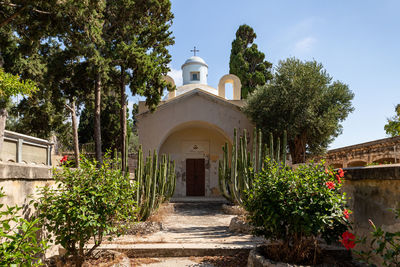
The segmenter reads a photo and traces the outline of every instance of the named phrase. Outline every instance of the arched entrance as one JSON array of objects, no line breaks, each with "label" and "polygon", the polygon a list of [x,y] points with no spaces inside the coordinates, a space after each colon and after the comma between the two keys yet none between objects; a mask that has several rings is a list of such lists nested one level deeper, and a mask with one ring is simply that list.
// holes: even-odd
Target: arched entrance
[{"label": "arched entrance", "polygon": [[222,131],[219,127],[202,121],[192,121],[178,126],[171,130],[164,139],[158,150],[160,154],[169,154],[172,160],[175,160],[176,167],[177,181],[175,193],[175,197],[192,196],[204,196],[211,197],[220,195],[218,184],[218,162],[222,157],[222,146],[226,143],[231,144],[228,135]]}]

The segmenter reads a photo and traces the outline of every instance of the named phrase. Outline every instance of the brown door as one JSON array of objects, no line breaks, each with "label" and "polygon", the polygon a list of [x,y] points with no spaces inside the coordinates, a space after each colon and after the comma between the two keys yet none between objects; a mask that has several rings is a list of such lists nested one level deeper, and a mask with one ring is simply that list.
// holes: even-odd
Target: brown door
[{"label": "brown door", "polygon": [[189,196],[204,196],[205,194],[205,160],[203,159],[187,159],[186,162],[186,195]]}]

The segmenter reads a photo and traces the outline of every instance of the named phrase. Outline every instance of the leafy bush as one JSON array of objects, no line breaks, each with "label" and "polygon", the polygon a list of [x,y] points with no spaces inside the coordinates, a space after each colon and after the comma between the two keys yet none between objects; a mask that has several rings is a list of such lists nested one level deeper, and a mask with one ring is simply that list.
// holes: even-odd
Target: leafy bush
[{"label": "leafy bush", "polygon": [[[136,209],[134,186],[131,182],[128,175],[124,175],[121,170],[113,167],[118,166],[118,162],[110,159],[109,155],[105,155],[102,165],[97,169],[96,162],[83,158],[79,169],[70,168],[64,165],[58,170],[54,170],[54,177],[57,185],[53,188],[43,187],[40,191],[41,197],[34,205],[39,211],[39,217],[47,231],[54,235],[56,244],[61,244],[67,251],[67,256],[72,255],[77,266],[81,266],[82,262],[101,244],[104,236],[120,235],[122,226],[121,221],[134,220]],[[91,249],[85,250],[85,246],[92,237],[94,244]]]},{"label": "leafy bush", "polygon": [[[41,229],[37,227],[38,219],[34,219],[30,221],[23,218],[18,214],[22,208],[18,206],[7,207],[3,210],[4,204],[0,204],[0,229],[0,266],[40,266],[41,262],[38,255],[47,248],[47,242],[44,240],[37,240],[37,233]],[[0,198],[4,197],[5,195],[2,188],[0,188]]]},{"label": "leafy bush", "polygon": [[328,243],[335,241],[347,230],[349,224],[348,219],[348,211],[345,207],[345,194],[340,192],[343,175],[343,170],[337,175],[326,169],[322,164],[314,165],[303,165],[294,170],[286,166],[280,166],[275,162],[267,159],[263,169],[257,176],[253,185],[254,189],[248,192],[244,207],[249,213],[250,223],[255,226],[255,233],[277,242],[275,251],[270,256],[279,261],[298,263],[315,262],[316,252],[318,248],[318,238],[322,238]]},{"label": "leafy bush", "polygon": [[[387,266],[391,267],[400,266],[400,231],[395,232],[383,231],[381,227],[376,227],[370,219],[369,222],[373,229],[372,233],[371,231],[372,238],[369,242],[370,249],[366,251],[364,250],[354,252],[360,256],[360,261],[369,264],[369,266],[378,266],[371,262],[373,261],[383,263],[383,266]],[[358,241],[359,243],[366,244],[367,242],[366,236]],[[396,212],[396,218],[400,218],[400,208]]]}]

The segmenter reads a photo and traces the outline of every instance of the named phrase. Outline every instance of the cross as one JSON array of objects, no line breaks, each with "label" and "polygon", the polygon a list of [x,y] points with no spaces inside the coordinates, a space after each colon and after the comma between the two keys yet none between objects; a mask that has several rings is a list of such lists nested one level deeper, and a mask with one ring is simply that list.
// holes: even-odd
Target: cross
[{"label": "cross", "polygon": [[190,50],[190,52],[194,52],[194,56],[196,56],[196,52],[199,52],[199,50],[196,50],[196,46],[195,45],[193,50]]}]

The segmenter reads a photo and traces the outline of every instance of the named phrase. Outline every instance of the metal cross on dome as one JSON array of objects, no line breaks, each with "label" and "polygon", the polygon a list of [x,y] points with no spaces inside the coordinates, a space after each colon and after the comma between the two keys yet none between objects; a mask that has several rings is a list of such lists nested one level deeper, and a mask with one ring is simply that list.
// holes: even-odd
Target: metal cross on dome
[{"label": "metal cross on dome", "polygon": [[199,50],[196,50],[196,46],[195,45],[193,50],[191,50],[189,51],[194,53],[194,56],[196,56],[196,52],[199,52]]}]

